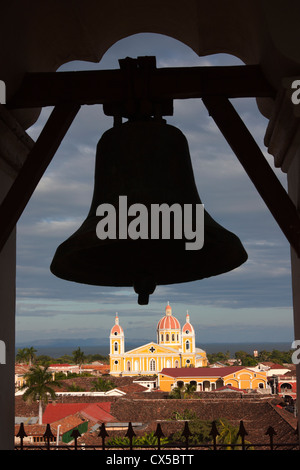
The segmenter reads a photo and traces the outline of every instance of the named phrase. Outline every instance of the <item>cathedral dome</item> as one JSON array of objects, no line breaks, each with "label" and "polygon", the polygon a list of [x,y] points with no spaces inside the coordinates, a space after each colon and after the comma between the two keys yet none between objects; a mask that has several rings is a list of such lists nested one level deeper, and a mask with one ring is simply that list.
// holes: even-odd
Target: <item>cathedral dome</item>
[{"label": "cathedral dome", "polygon": [[158,321],[157,329],[160,330],[176,330],[180,329],[180,324],[178,320],[172,315],[172,310],[169,304],[168,304],[165,311],[165,316],[161,318],[159,322]]}]

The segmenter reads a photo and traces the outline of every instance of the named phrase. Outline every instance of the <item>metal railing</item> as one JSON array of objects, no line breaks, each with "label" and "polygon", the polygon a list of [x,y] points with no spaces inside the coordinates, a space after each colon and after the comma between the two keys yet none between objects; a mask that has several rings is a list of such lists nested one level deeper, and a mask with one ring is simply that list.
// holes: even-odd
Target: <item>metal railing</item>
[{"label": "metal railing", "polygon": [[20,444],[15,444],[15,450],[113,450],[163,450],[230,450],[300,450],[298,439],[298,428],[294,431],[295,437],[295,442],[276,442],[276,433],[273,427],[269,426],[265,433],[269,440],[264,443],[251,443],[246,440],[247,432],[241,419],[237,436],[241,439],[239,443],[231,444],[226,444],[219,442],[218,437],[220,435],[215,422],[213,420],[210,434],[212,442],[203,444],[193,444],[191,439],[193,435],[190,430],[188,421],[185,421],[182,433],[183,441],[162,443],[162,440],[165,436],[159,422],[154,435],[157,439],[156,445],[143,445],[136,443],[134,439],[136,436],[131,422],[129,422],[127,431],[125,435],[128,441],[128,445],[112,445],[106,440],[110,437],[103,422],[99,428],[99,444],[93,445],[80,444],[78,441],[81,436],[80,432],[75,428],[71,434],[73,441],[72,445],[59,445],[55,442],[56,437],[52,432],[49,424],[46,425],[46,429],[43,435],[44,443],[39,445],[33,444],[24,445],[24,440],[27,436],[24,425],[22,422],[16,435],[20,440]]}]

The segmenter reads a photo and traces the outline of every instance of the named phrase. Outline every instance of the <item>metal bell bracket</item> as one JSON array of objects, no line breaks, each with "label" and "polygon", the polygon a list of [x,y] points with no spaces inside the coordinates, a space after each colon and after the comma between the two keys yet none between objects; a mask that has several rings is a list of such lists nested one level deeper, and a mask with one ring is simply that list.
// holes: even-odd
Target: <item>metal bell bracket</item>
[{"label": "metal bell bracket", "polygon": [[129,57],[119,60],[120,69],[123,76],[123,95],[125,98],[120,101],[104,103],[103,106],[104,115],[115,117],[115,125],[122,122],[122,118],[135,119],[143,119],[153,117],[159,119],[163,116],[173,116],[173,99],[156,99],[151,96],[151,76],[153,71],[156,70],[156,58],[153,56],[146,56],[135,59]]}]

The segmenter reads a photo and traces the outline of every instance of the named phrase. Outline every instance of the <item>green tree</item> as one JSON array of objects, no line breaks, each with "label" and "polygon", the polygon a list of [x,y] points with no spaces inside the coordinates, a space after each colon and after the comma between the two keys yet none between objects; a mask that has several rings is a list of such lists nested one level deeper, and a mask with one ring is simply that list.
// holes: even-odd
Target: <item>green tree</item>
[{"label": "green tree", "polygon": [[[133,446],[157,446],[158,444],[158,438],[155,436],[153,431],[140,436],[134,436],[132,440],[132,442]],[[130,439],[127,437],[122,437],[116,436],[111,438],[107,441],[107,445],[110,446],[125,447],[129,447],[130,443]],[[160,440],[160,444],[163,446],[169,442],[169,439],[166,437],[162,437]]]},{"label": "green tree", "polygon": [[220,362],[226,364],[227,364],[230,357],[230,352],[228,351],[225,353],[221,352],[208,354],[207,355],[208,360],[210,364],[212,364],[216,362]]},{"label": "green tree", "polygon": [[184,390],[184,398],[191,398],[196,390],[196,385],[194,384],[189,383],[185,385]]},{"label": "green tree", "polygon": [[244,351],[237,351],[235,354],[236,359],[241,361],[241,364],[246,367],[249,367],[256,366],[258,362],[253,356],[248,353]]},{"label": "green tree", "polygon": [[22,363],[26,362],[27,358],[26,348],[22,348],[24,349],[18,349],[16,356],[16,362],[18,363]]},{"label": "green tree", "polygon": [[[175,412],[173,416],[176,416],[176,420],[177,419],[188,421],[188,424],[191,435],[189,438],[189,442],[192,444],[206,444],[211,443],[212,439],[210,434],[212,425],[211,421],[207,420],[202,420],[194,413],[189,410],[185,410],[183,414],[177,413]],[[172,437],[172,442],[184,442],[185,438],[182,434],[183,428],[174,433]]]},{"label": "green tree", "polygon": [[81,374],[81,367],[85,360],[85,356],[83,350],[82,352],[80,347],[78,347],[77,350],[73,351],[73,359],[75,363],[75,364],[79,365],[79,371]]},{"label": "green tree", "polygon": [[[230,450],[240,450],[243,448],[237,446],[241,445],[242,441],[242,437],[238,435],[239,428],[230,424],[226,419],[219,419],[217,427],[218,428],[219,436],[217,436],[217,443],[227,445],[223,449]],[[245,441],[245,444],[250,444],[250,441]]]},{"label": "green tree", "polygon": [[181,383],[172,389],[172,390],[169,395],[169,398],[174,399],[182,399],[184,395],[184,384],[182,383],[181,385]]},{"label": "green tree", "polygon": [[37,350],[32,347],[28,348],[26,348],[26,353],[27,359],[29,363],[30,367],[31,366],[33,362],[34,362],[36,358],[36,354]]},{"label": "green tree", "polygon": [[84,391],[84,389],[78,385],[74,384],[76,383],[72,383],[67,386],[67,390],[70,391],[77,392]]},{"label": "green tree", "polygon": [[53,400],[57,399],[53,387],[57,386],[60,387],[61,383],[53,379],[52,374],[48,370],[48,366],[45,367],[37,365],[30,368],[29,372],[24,376],[25,382],[21,389],[24,389],[23,400],[28,402],[39,401],[39,424],[42,424],[42,416],[43,404],[48,404],[49,397]]},{"label": "green tree", "polygon": [[182,399],[182,398],[186,399],[191,398],[196,390],[196,385],[189,383],[185,384],[182,382],[178,382],[176,387],[173,388],[169,395],[169,398],[174,399]]},{"label": "green tree", "polygon": [[35,361],[36,357],[35,353],[37,352],[33,347],[27,348],[29,347],[21,349],[20,350],[19,348],[16,356],[16,360],[18,363],[27,362],[28,362],[30,366],[31,366],[34,361]]},{"label": "green tree", "polygon": [[115,388],[115,384],[111,381],[109,380],[105,380],[101,378],[97,378],[99,379],[93,381],[92,383],[93,385],[91,388],[92,391],[107,391],[112,389]]}]

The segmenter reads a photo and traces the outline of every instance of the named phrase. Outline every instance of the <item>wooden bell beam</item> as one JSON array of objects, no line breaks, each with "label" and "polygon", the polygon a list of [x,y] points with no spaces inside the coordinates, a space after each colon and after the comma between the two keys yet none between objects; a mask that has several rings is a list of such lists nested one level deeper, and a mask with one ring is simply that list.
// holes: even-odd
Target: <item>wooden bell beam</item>
[{"label": "wooden bell beam", "polygon": [[[142,66],[131,67],[130,74],[131,86],[137,98],[143,94],[145,75],[147,79],[148,99],[153,101],[158,100],[199,98],[210,95],[222,95],[230,98],[253,97],[274,97],[274,91],[264,76],[259,65],[225,66],[168,68],[156,68],[151,57],[137,59],[137,64]],[[81,105],[101,104],[119,102],[124,102],[128,97],[128,71],[125,66],[120,69],[92,71],[29,73],[25,75],[19,90],[8,101],[7,105],[8,109],[13,109],[54,106],[62,102],[76,102]],[[149,59],[150,64],[147,68],[145,59]]]},{"label": "wooden bell beam", "polygon": [[34,191],[60,144],[77,113],[80,108],[79,104],[69,103],[57,105],[52,112],[40,135],[26,159],[18,175],[0,206],[0,251],[1,251]]},{"label": "wooden bell beam", "polygon": [[300,216],[294,204],[269,165],[262,152],[249,131],[233,106],[227,98],[222,96],[205,96],[203,101],[211,117],[212,117],[253,183],[291,245],[300,258]]}]

